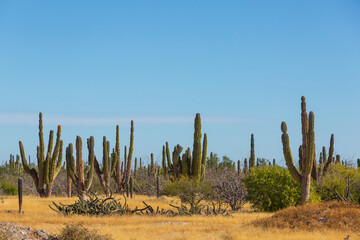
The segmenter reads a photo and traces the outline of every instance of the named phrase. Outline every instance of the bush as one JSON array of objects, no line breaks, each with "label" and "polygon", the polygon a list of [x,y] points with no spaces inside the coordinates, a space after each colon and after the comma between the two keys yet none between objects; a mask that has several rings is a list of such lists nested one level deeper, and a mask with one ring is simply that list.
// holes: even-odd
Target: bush
[{"label": "bush", "polygon": [[355,203],[359,203],[360,197],[360,171],[351,166],[343,166],[339,164],[334,164],[330,166],[330,167],[326,175],[322,177],[317,191],[321,194],[321,199],[327,201],[335,199],[334,194],[335,192],[341,196],[345,195],[346,188],[348,187],[348,176],[350,179],[350,193],[352,198]]},{"label": "bush", "polygon": [[0,185],[0,189],[2,189],[2,190],[5,194],[6,195],[17,195],[18,191],[18,187],[17,186],[5,181],[6,182],[1,183]]},{"label": "bush", "polygon": [[57,239],[62,240],[112,240],[112,238],[108,235],[100,235],[94,230],[90,230],[80,225],[66,225],[62,230],[61,235],[57,237]]},{"label": "bush", "polygon": [[247,189],[249,201],[255,209],[263,211],[268,211],[270,212],[285,208],[289,206],[292,206],[300,204],[301,197],[301,193],[300,184],[293,179],[290,174],[288,170],[284,168],[276,166],[263,166],[256,168],[252,168],[244,180]]},{"label": "bush", "polygon": [[169,181],[163,185],[163,192],[165,195],[176,196],[180,197],[182,203],[186,203],[190,204],[192,210],[195,212],[199,211],[201,208],[200,204],[202,200],[205,200],[211,193],[213,189],[213,185],[209,182],[190,179],[185,177],[183,177],[173,182]]}]

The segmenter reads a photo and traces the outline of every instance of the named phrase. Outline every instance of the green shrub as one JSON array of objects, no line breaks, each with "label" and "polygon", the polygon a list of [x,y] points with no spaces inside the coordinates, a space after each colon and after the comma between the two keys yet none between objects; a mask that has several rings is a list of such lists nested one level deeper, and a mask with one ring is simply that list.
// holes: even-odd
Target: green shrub
[{"label": "green shrub", "polygon": [[112,240],[112,238],[108,235],[100,235],[94,230],[90,230],[80,225],[66,225],[62,230],[60,235],[56,237],[58,238],[56,239],[63,240]]},{"label": "green shrub", "polygon": [[330,167],[326,175],[322,177],[317,191],[321,194],[321,199],[326,201],[335,199],[333,192],[337,193],[341,196],[345,196],[345,191],[348,186],[348,177],[350,177],[350,192],[352,197],[354,201],[359,203],[360,197],[360,171],[351,166],[343,166],[340,164],[334,164],[330,166]]},{"label": "green shrub", "polygon": [[248,195],[248,200],[252,205],[255,209],[263,211],[268,211],[270,212],[285,208],[289,206],[292,206],[300,204],[301,197],[301,193],[300,184],[294,180],[287,169],[278,166],[274,167],[270,166],[261,166],[263,167],[252,168],[244,180],[247,189]]},{"label": "green shrub", "polygon": [[12,185],[11,183],[5,181],[5,182],[2,183],[1,182],[0,187],[5,194],[8,195],[17,195],[18,191],[18,187],[16,185]]},{"label": "green shrub", "polygon": [[213,184],[207,181],[203,181],[191,179],[183,177],[173,182],[169,181],[163,185],[163,194],[171,196],[177,196],[181,199],[182,203],[188,203],[196,212],[200,207],[201,201],[206,199],[210,195],[213,190]]}]

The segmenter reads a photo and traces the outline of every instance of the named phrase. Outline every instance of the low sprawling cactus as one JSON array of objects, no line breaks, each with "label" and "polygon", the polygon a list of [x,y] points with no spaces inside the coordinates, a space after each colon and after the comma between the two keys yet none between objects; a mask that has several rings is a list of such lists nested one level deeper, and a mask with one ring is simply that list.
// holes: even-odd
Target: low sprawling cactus
[{"label": "low sprawling cactus", "polygon": [[50,197],[54,180],[61,168],[62,164],[62,147],[63,143],[60,139],[61,135],[61,127],[59,124],[57,131],[56,143],[53,150],[53,143],[54,131],[50,130],[48,149],[45,157],[45,147],[43,137],[43,130],[42,113],[39,114],[39,145],[37,148],[37,159],[38,163],[37,170],[28,165],[25,154],[24,148],[22,143],[20,140],[19,143],[22,163],[25,172],[31,175],[37,191],[40,197]]}]

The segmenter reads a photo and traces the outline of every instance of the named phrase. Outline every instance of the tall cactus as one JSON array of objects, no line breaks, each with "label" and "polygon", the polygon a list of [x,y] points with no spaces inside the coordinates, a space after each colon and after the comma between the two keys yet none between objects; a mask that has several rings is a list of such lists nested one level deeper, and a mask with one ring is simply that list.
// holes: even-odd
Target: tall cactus
[{"label": "tall cactus", "polygon": [[19,145],[22,163],[25,172],[31,175],[37,191],[40,197],[50,197],[54,180],[59,172],[61,168],[62,160],[62,147],[63,143],[60,139],[61,135],[61,127],[59,124],[57,131],[56,143],[53,150],[53,139],[54,131],[50,131],[48,147],[47,153],[45,158],[45,147],[43,137],[43,129],[42,114],[40,111],[39,118],[39,140],[40,144],[37,148],[37,155],[38,165],[37,170],[34,168],[30,168],[27,162],[23,145],[21,141],[19,141]]},{"label": "tall cactus", "polygon": [[169,172],[172,171],[173,166],[172,165],[170,154],[170,150],[168,142],[166,142],[166,155],[168,166],[168,170]]},{"label": "tall cactus", "polygon": [[237,165],[237,171],[239,177],[241,175],[241,171],[240,160],[238,160]]},{"label": "tall cactus", "polygon": [[162,154],[162,166],[164,174],[167,172],[167,168],[166,164],[167,166],[166,157],[166,152],[165,145],[163,145]]},{"label": "tall cactus", "polygon": [[154,155],[155,154],[151,153],[151,166],[150,164],[151,169],[152,170],[150,170],[152,175],[155,176],[155,166],[154,159]]},{"label": "tall cactus", "polygon": [[118,190],[119,192],[123,192],[127,187],[129,183],[131,174],[132,164],[132,159],[134,148],[134,122],[135,121],[131,120],[130,135],[130,143],[127,155],[126,156],[126,167],[124,167],[124,176],[121,183],[121,186],[118,185]]},{"label": "tall cactus", "polygon": [[201,140],[202,136],[201,131],[201,118],[199,113],[197,113],[195,118],[194,129],[194,140],[193,145],[192,164],[192,177],[195,179],[200,179],[201,175],[201,165],[202,161],[201,154]]},{"label": "tall cactus", "polygon": [[290,148],[289,137],[287,133],[287,127],[286,122],[282,122],[281,126],[282,136],[283,152],[286,162],[288,168],[290,173],[294,179],[300,183],[301,187],[301,201],[303,205],[309,200],[310,192],[311,173],[315,154],[315,144],[314,121],[314,113],[310,111],[309,116],[306,111],[306,106],[305,97],[301,97],[301,112],[302,134],[302,151],[301,166],[302,164],[301,174],[299,173],[294,164],[293,159]]},{"label": "tall cactus", "polygon": [[86,198],[86,193],[90,188],[92,184],[94,169],[94,157],[95,159],[94,150],[94,137],[92,136],[88,139],[87,143],[88,151],[89,151],[88,158],[88,171],[85,170],[84,162],[82,156],[82,141],[81,137],[77,136],[76,139],[76,168],[75,166],[73,154],[73,145],[70,143],[66,150],[66,159],[68,171],[70,177],[77,189],[78,195],[84,199]]},{"label": "tall cactus", "polygon": [[250,151],[249,166],[249,170],[250,172],[251,168],[255,167],[255,157],[254,142],[254,134],[251,134],[251,147]]}]

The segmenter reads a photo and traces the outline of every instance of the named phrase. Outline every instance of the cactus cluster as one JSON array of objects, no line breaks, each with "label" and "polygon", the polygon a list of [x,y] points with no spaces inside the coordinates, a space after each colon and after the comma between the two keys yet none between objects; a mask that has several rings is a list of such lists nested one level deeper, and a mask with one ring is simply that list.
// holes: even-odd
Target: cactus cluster
[{"label": "cactus cluster", "polygon": [[68,196],[71,197],[71,182],[76,186],[79,197],[85,198],[87,192],[90,188],[92,183],[94,170],[94,157],[95,159],[94,150],[94,138],[92,135],[87,141],[87,145],[89,153],[88,156],[88,167],[84,167],[84,162],[82,156],[82,141],[81,137],[77,136],[76,139],[76,167],[75,162],[73,155],[73,145],[70,143],[66,150],[66,156],[67,174],[71,181],[70,183],[70,192],[68,189]]},{"label": "cactus cluster", "polygon": [[30,174],[36,187],[38,194],[42,197],[50,197],[54,180],[61,168],[62,164],[62,153],[63,143],[61,139],[61,126],[59,125],[57,130],[55,146],[53,150],[53,145],[54,131],[50,131],[47,151],[45,157],[45,146],[43,138],[43,131],[42,112],[39,115],[39,144],[37,147],[37,161],[38,163],[37,170],[29,165],[26,159],[23,145],[21,141],[19,141],[20,153],[23,166],[25,172]]}]

